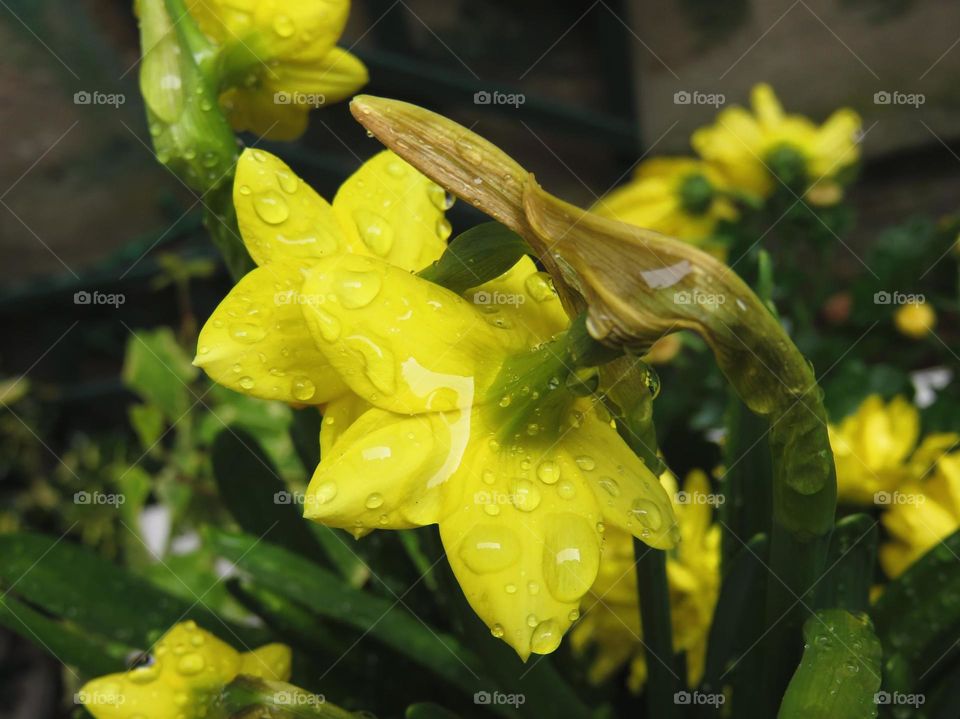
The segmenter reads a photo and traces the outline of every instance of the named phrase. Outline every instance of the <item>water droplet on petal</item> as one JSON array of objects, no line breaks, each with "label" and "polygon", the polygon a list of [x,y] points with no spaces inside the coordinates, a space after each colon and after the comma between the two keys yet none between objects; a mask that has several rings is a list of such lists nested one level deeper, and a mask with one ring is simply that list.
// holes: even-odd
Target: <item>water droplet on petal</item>
[{"label": "water droplet on petal", "polygon": [[339,278],[337,294],[343,306],[348,309],[358,309],[368,306],[378,295],[382,286],[382,281],[379,274],[372,272],[357,272],[347,271]]},{"label": "water droplet on petal", "polygon": [[534,483],[525,479],[519,479],[514,482],[512,487],[513,503],[516,508],[522,511],[527,512],[533,511],[540,504],[541,498],[540,491]]},{"label": "water droplet on petal", "polygon": [[368,496],[366,500],[365,505],[368,509],[375,509],[380,507],[383,503],[383,497],[378,493],[373,493]]},{"label": "water droplet on petal", "polygon": [[575,462],[578,467],[582,470],[587,471],[591,471],[596,468],[596,464],[592,457],[585,455],[576,457]]},{"label": "water droplet on petal", "polygon": [[338,489],[335,483],[331,482],[324,482],[311,493],[311,500],[319,504],[326,504],[336,497]]},{"label": "water droplet on petal", "polygon": [[642,526],[652,531],[658,531],[662,525],[663,519],[661,511],[655,503],[646,499],[635,499],[631,506],[630,514],[637,519]]},{"label": "water droplet on petal", "polygon": [[526,290],[535,301],[542,302],[554,297],[554,292],[547,274],[542,272],[537,272],[526,278],[525,283]]},{"label": "water droplet on petal", "polygon": [[470,530],[461,542],[459,549],[459,556],[470,570],[479,574],[486,574],[502,570],[514,564],[520,557],[520,544],[514,531],[507,526],[495,525],[479,525]]},{"label": "water droplet on petal", "polygon": [[502,638],[504,635],[504,631],[503,627],[499,624],[495,624],[491,629],[491,634],[496,638]]},{"label": "water droplet on petal", "polygon": [[537,625],[532,634],[530,644],[530,651],[537,654],[548,654],[554,651],[559,645],[562,637],[561,626],[554,619],[549,619]]},{"label": "water droplet on petal", "polygon": [[292,393],[295,399],[302,401],[308,401],[316,394],[316,386],[310,379],[304,376],[294,378],[292,385]]},{"label": "water droplet on petal", "polygon": [[255,382],[252,378],[248,376],[240,377],[239,383],[240,387],[246,390],[251,390],[255,386]]},{"label": "water droplet on petal", "polygon": [[581,517],[570,512],[551,516],[543,550],[542,561],[543,574],[550,594],[560,602],[571,602],[579,600],[589,589],[596,577],[599,566],[599,540],[592,525]]},{"label": "water droplet on petal", "polygon": [[575,495],[575,486],[570,480],[563,480],[558,483],[557,489],[558,495],[563,499],[572,499]]},{"label": "water droplet on petal", "polygon": [[560,472],[558,465],[554,461],[545,460],[538,465],[537,470],[537,477],[544,483],[549,485],[554,484],[559,480]]},{"label": "water droplet on petal", "polygon": [[289,207],[285,199],[277,192],[273,190],[267,190],[256,195],[253,201],[255,212],[264,222],[274,225],[283,223],[289,218]]},{"label": "water droplet on petal", "polygon": [[273,28],[277,35],[284,38],[287,38],[292,36],[296,30],[295,25],[289,17],[285,15],[279,15],[274,19]]},{"label": "water droplet on petal", "polygon": [[452,232],[452,227],[450,222],[444,217],[440,217],[437,221],[436,226],[436,233],[438,238],[444,241],[448,239]]},{"label": "water droplet on petal", "polygon": [[388,254],[393,244],[394,236],[394,230],[388,221],[378,214],[366,209],[358,209],[353,212],[353,219],[359,234],[365,245],[375,254],[382,257]]},{"label": "water droplet on petal", "polygon": [[341,331],[341,325],[338,319],[326,311],[311,305],[312,311],[322,338],[328,342],[334,342],[340,337]]},{"label": "water droplet on petal", "polygon": [[278,183],[283,191],[289,194],[294,194],[297,190],[299,182],[297,177],[290,172],[283,170],[276,170],[276,175]]},{"label": "water droplet on petal", "polygon": [[612,497],[618,497],[620,494],[620,486],[616,480],[608,476],[603,476],[597,481],[598,485]]},{"label": "water droplet on petal", "polygon": [[231,335],[235,340],[244,344],[254,344],[260,341],[265,337],[266,333],[265,329],[261,326],[250,323],[233,323],[230,328]]},{"label": "water droplet on petal", "polygon": [[202,655],[195,652],[191,652],[180,658],[177,665],[177,670],[180,674],[188,676],[199,674],[206,667],[206,663]]}]

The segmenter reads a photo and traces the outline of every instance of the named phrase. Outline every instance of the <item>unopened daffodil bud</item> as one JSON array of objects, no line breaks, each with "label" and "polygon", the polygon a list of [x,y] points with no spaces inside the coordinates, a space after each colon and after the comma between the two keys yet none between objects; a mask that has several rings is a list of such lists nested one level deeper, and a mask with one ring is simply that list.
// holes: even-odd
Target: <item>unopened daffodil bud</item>
[{"label": "unopened daffodil bud", "polygon": [[894,315],[894,323],[898,331],[902,334],[913,339],[921,339],[925,337],[935,328],[937,320],[936,312],[931,305],[925,302],[911,302],[903,305],[897,309]]}]

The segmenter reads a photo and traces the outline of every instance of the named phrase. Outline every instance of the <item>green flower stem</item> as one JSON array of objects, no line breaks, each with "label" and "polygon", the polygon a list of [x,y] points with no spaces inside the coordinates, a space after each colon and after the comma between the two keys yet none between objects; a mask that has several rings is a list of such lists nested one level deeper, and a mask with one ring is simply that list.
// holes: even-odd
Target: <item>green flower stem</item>
[{"label": "green flower stem", "polygon": [[353,719],[354,714],[327,702],[323,696],[313,694],[293,685],[282,682],[265,680],[241,674],[223,689],[217,709],[219,713],[215,715],[215,719],[236,719],[240,717],[257,716],[256,709],[263,708],[263,716],[268,716],[274,719]]},{"label": "green flower stem", "polygon": [[633,541],[636,563],[636,571],[640,610],[642,641],[646,658],[647,676],[645,687],[646,716],[667,719],[678,716],[678,708],[674,700],[675,692],[680,689],[679,676],[672,641],[672,630],[666,569],[666,552],[648,547],[635,537]]}]

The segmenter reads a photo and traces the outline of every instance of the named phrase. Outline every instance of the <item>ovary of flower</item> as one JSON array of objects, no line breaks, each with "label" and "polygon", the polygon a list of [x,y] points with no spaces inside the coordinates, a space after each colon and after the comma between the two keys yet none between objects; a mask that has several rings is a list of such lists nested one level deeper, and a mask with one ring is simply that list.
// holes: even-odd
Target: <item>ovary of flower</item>
[{"label": "ovary of flower", "polygon": [[[827,183],[842,170],[859,160],[858,134],[861,128],[861,120],[855,112],[846,108],[837,110],[820,127],[804,116],[785,114],[770,85],[758,84],[751,92],[752,113],[743,108],[734,106],[721,111],[715,124],[698,129],[692,136],[691,143],[700,156],[719,170],[734,188],[763,197],[773,192],[779,183],[773,174],[777,160],[775,153],[785,153],[780,159],[796,158],[802,165],[793,169],[802,175],[806,185],[813,183]],[[821,192],[819,196],[838,200],[839,194]]]},{"label": "ovary of flower", "polygon": [[201,29],[218,47],[218,64],[227,75],[221,78],[220,101],[235,129],[251,131],[269,139],[282,140],[294,139],[303,133],[310,109],[340,101],[352,95],[368,81],[367,69],[355,56],[335,46],[343,30],[350,8],[349,0],[290,0],[280,3],[269,0],[252,0],[241,7],[229,0],[187,0],[187,7]]},{"label": "ovary of flower", "polygon": [[191,621],[174,625],[156,644],[148,657],[148,663],[123,672],[100,677],[85,684],[78,693],[78,697],[95,719],[197,719],[207,716],[224,686],[241,673],[270,680],[285,681],[289,679],[291,668],[291,651],[286,645],[270,644],[251,652],[240,653]]}]

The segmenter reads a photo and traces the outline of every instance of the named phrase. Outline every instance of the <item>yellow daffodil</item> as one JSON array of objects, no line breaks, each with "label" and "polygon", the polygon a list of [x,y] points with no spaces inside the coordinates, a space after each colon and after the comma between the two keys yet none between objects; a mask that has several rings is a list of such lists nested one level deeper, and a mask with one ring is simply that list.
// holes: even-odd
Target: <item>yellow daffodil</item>
[{"label": "yellow daffodil", "polygon": [[576,616],[580,599],[593,583],[599,566],[604,523],[634,534],[654,547],[672,547],[676,537],[670,502],[655,477],[618,436],[609,419],[591,398],[577,396],[566,386],[566,368],[541,347],[568,325],[554,291],[527,257],[501,277],[471,291],[472,302],[374,257],[346,255],[319,262],[310,272],[302,293],[325,301],[303,307],[321,350],[355,396],[331,402],[320,436],[326,452],[308,488],[304,515],[327,525],[347,528],[359,535],[376,528],[401,529],[438,523],[449,561],[471,605],[496,636],[504,639],[522,656],[553,651]]},{"label": "yellow daffodil", "polygon": [[438,523],[453,568],[472,606],[497,636],[510,643],[522,657],[555,650],[597,573],[604,523],[632,532],[655,547],[672,547],[677,537],[670,501],[654,476],[618,436],[605,412],[568,380],[569,370],[550,349],[550,342],[569,322],[550,283],[526,256],[501,277],[472,289],[465,298],[410,273],[440,256],[450,229],[442,213],[448,204],[442,191],[388,152],[379,154],[343,185],[330,207],[275,157],[253,150],[240,158],[234,194],[242,236],[259,267],[246,276],[219,306],[201,332],[196,362],[215,380],[241,392],[297,404],[326,404],[320,440],[323,458],[308,488],[304,515],[327,525],[348,528],[358,536],[374,529],[399,529]]},{"label": "yellow daffodil", "polygon": [[892,578],[897,576],[943,539],[957,530],[960,525],[960,451],[940,456],[929,478],[919,478],[902,486],[895,495],[891,495],[882,519],[883,524],[891,539],[881,547],[879,554],[881,565],[888,576]]},{"label": "yellow daffodil", "polygon": [[285,140],[296,138],[305,131],[309,109],[348,98],[368,81],[366,68],[356,57],[335,45],[343,30],[350,10],[349,0],[326,0],[319,2],[308,0],[187,0],[187,7],[203,32],[218,46],[216,66],[221,78],[220,102],[234,128],[240,131],[248,130],[270,139]]},{"label": "yellow daffodil", "polygon": [[283,644],[270,644],[242,654],[190,621],[174,625],[156,644],[145,663],[124,672],[97,678],[84,685],[78,694],[79,699],[96,719],[196,719],[207,716],[223,688],[239,674],[281,681],[289,679],[291,668],[291,650]]},{"label": "yellow daffodil", "polygon": [[[676,482],[668,472],[660,478],[671,493],[682,539],[677,549],[668,556],[667,567],[674,647],[677,652],[686,652],[689,683],[693,686],[701,680],[705,665],[707,637],[719,591],[720,579],[719,568],[720,526],[711,521],[710,484],[704,472],[694,471],[687,476],[682,493],[676,492]],[[582,654],[591,648],[596,649],[589,673],[591,681],[597,683],[607,680],[626,662],[630,662],[629,686],[638,692],[646,677],[646,665],[642,643],[632,538],[625,533],[610,529],[607,533],[603,557],[597,580],[583,602],[584,616],[572,633],[574,648]]]},{"label": "yellow daffodil", "polygon": [[737,219],[736,205],[723,193],[730,187],[723,176],[708,164],[693,158],[677,157],[664,157],[645,161],[639,165],[631,181],[599,200],[591,210],[601,215],[649,229],[699,245],[709,239],[718,221]]},{"label": "yellow daffodil", "polygon": [[330,205],[276,157],[260,150],[246,150],[238,161],[233,193],[240,231],[247,249],[258,267],[246,275],[219,305],[201,331],[196,362],[215,381],[238,392],[294,404],[322,404],[348,391],[345,383],[317,347],[304,319],[301,302],[312,300],[300,293],[309,266],[321,258],[347,253],[373,254],[404,270],[419,270],[440,257],[451,229],[443,216],[447,205],[444,191],[387,150],[373,157],[343,184]]},{"label": "yellow daffodil", "polygon": [[763,197],[770,195],[780,182],[804,190],[813,186],[808,199],[815,204],[831,204],[840,199],[842,192],[836,177],[840,171],[852,166],[859,158],[858,135],[862,121],[853,110],[845,108],[837,111],[820,127],[804,116],[786,114],[769,85],[760,83],[752,89],[751,98],[753,112],[736,106],[721,111],[714,125],[698,129],[691,138],[692,146],[702,158],[719,168],[733,187]]},{"label": "yellow daffodil", "polygon": [[900,333],[912,339],[921,339],[927,336],[936,326],[936,312],[927,302],[912,302],[899,306],[894,315],[894,325]]},{"label": "yellow daffodil", "polygon": [[857,504],[884,503],[890,494],[907,482],[925,473],[943,452],[960,439],[960,435],[941,433],[928,435],[917,448],[920,431],[919,411],[905,397],[897,396],[887,403],[878,395],[869,395],[854,412],[836,425],[830,426],[830,438],[835,457],[838,485],[838,495],[841,501]]}]

